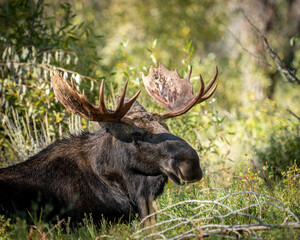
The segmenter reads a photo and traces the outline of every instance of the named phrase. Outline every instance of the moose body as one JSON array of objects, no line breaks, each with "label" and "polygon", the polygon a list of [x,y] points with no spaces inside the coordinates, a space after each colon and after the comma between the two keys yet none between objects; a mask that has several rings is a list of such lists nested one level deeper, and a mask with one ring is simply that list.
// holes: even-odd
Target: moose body
[{"label": "moose body", "polygon": [[[148,201],[147,196],[157,197],[162,191],[167,180],[167,176],[156,171],[151,174],[151,169],[143,171],[131,163],[134,153],[128,154],[129,149],[128,143],[114,139],[110,133],[102,129],[93,133],[86,133],[57,141],[26,161],[15,166],[0,170],[0,204],[2,212],[7,211],[16,214],[24,214],[24,210],[33,211],[36,205],[43,207],[45,216],[49,219],[55,219],[55,216],[68,217],[77,222],[82,220],[85,214],[92,213],[93,219],[99,219],[103,215],[109,220],[120,218],[127,221],[131,214],[140,214],[145,211],[143,201]],[[115,148],[110,147],[115,140]]]},{"label": "moose body", "polygon": [[[7,168],[0,169],[0,214],[19,215],[28,212],[42,210],[48,219],[52,219],[58,216],[62,218],[71,217],[72,221],[79,222],[87,215],[91,214],[93,218],[97,220],[103,217],[112,221],[119,219],[126,221],[130,219],[132,215],[138,215],[141,219],[154,212],[152,203],[162,192],[169,177],[175,184],[180,184],[180,181],[193,182],[202,179],[202,174],[197,153],[189,144],[182,139],[170,133],[167,126],[163,123],[164,119],[182,114],[189,110],[192,106],[210,97],[215,90],[216,86],[208,95],[204,96],[215,80],[218,71],[206,89],[201,78],[201,88],[196,96],[187,96],[192,99],[182,101],[188,107],[180,108],[170,105],[173,109],[165,114],[148,113],[136,100],[138,93],[131,99],[125,99],[126,86],[119,100],[117,109],[114,113],[106,109],[103,100],[103,82],[100,91],[100,102],[98,107],[90,104],[84,96],[75,92],[73,82],[71,87],[59,74],[54,74],[51,78],[56,96],[62,104],[75,113],[90,120],[99,122],[100,129],[94,132],[85,132],[77,136],[73,135],[63,139],[58,140],[24,162]],[[161,73],[161,77],[170,72],[162,65],[147,76],[157,80],[157,72]],[[146,89],[159,103],[164,96],[150,86]],[[147,80],[143,76],[147,88]]]}]

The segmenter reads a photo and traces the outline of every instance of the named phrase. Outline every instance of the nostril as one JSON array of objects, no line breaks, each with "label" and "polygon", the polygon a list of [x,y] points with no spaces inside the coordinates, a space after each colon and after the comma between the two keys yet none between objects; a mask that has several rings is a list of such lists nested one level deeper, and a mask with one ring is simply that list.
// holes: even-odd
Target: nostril
[{"label": "nostril", "polygon": [[198,181],[202,179],[202,171],[199,164],[192,164],[195,162],[181,162],[178,166],[177,170],[178,174],[178,177],[182,179],[184,181]]},{"label": "nostril", "polygon": [[185,178],[180,169],[180,168],[179,166],[177,172],[178,170],[178,176],[180,179],[185,180]]}]

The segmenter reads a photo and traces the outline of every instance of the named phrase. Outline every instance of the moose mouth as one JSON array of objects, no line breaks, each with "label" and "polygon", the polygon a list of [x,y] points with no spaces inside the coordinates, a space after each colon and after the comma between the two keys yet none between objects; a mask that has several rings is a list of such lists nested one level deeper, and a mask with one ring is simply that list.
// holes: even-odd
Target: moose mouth
[{"label": "moose mouth", "polygon": [[201,180],[201,177],[199,178],[188,180],[186,178],[182,173],[178,167],[176,172],[179,174],[175,174],[175,173],[170,171],[166,171],[166,175],[177,185],[183,185],[185,183],[193,183],[198,181]]},{"label": "moose mouth", "polygon": [[183,183],[181,183],[180,178],[176,175],[175,174],[170,172],[166,172],[166,175],[177,185],[183,185]]}]

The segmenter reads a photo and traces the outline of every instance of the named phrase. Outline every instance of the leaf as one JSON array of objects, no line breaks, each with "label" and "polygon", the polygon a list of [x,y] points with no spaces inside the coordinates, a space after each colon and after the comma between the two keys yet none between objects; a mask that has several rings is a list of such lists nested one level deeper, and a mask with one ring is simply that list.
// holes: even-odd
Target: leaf
[{"label": "leaf", "polygon": [[8,59],[6,62],[6,65],[9,70],[11,66],[11,63]]},{"label": "leaf", "polygon": [[194,47],[192,47],[189,53],[189,57],[191,57],[193,55],[194,51]]},{"label": "leaf", "polygon": [[298,33],[298,34],[290,39],[290,45],[293,46],[294,46],[295,42],[300,38],[300,33]]},{"label": "leaf", "polygon": [[75,81],[79,86],[81,82],[81,76],[78,74],[76,74],[75,79]]},{"label": "leaf", "polygon": [[71,58],[70,54],[67,54],[66,60],[66,64],[69,65],[70,65],[71,59]]},{"label": "leaf", "polygon": [[152,48],[155,48],[157,43],[157,39],[154,39],[152,43]]},{"label": "leaf", "polygon": [[29,53],[29,51],[28,47],[24,47],[22,50],[22,58],[24,61],[27,57]]},{"label": "leaf", "polygon": [[156,66],[157,62],[156,58],[154,54],[152,54],[150,56],[152,61]]},{"label": "leaf", "polygon": [[2,55],[2,56],[3,61],[6,57],[8,48],[5,48]]},{"label": "leaf", "polygon": [[37,53],[36,49],[33,45],[32,47],[32,57],[35,58],[36,57],[36,53]]},{"label": "leaf", "polygon": [[192,42],[192,40],[187,40],[186,47],[187,50],[189,50],[191,46]]}]

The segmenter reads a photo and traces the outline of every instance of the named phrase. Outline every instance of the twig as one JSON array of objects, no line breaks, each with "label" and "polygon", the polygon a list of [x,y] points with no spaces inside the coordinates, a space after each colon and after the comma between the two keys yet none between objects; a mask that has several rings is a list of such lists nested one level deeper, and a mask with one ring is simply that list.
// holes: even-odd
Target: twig
[{"label": "twig", "polygon": [[[253,239],[259,239],[259,236],[254,232],[275,229],[287,228],[296,229],[300,229],[300,221],[296,215],[288,209],[277,199],[266,194],[263,194],[250,191],[243,191],[227,194],[214,200],[186,200],[166,207],[143,219],[142,222],[153,215],[161,214],[169,218],[169,219],[151,225],[140,229],[131,235],[132,238],[143,237],[143,239],[155,238],[184,239],[190,237],[201,238],[213,235],[219,235],[224,238],[239,239],[244,233],[248,233]],[[288,214],[280,224],[265,223],[265,219],[261,218],[264,214],[263,209],[269,209],[267,208],[272,207]],[[245,195],[245,194],[254,196],[255,203],[246,206],[242,206],[237,209],[234,208],[222,203],[230,197],[241,196]],[[190,215],[187,217],[177,217],[167,213],[180,206],[184,207],[184,206],[190,204],[199,204],[191,210],[196,211],[194,215]],[[235,216],[246,219],[251,224],[234,224],[228,225],[224,224],[226,219],[235,219]],[[185,231],[171,238],[167,234],[168,232],[172,232],[176,229],[186,229]],[[254,208],[259,208],[259,217],[243,212],[251,209],[251,212],[255,212]],[[212,205],[215,207],[210,207],[197,212],[197,209]],[[293,217],[295,222],[287,222],[288,217]],[[210,222],[214,220],[221,220],[221,224]],[[149,231],[154,229],[161,229],[158,231],[149,233]],[[275,201],[277,204],[266,201],[267,199]],[[252,220],[259,222],[253,225]],[[234,233],[235,237],[231,236],[229,235]],[[212,189],[204,189],[208,191]],[[216,208],[219,207],[220,211]],[[284,218],[285,214],[282,215]]]},{"label": "twig", "polygon": [[251,26],[258,34],[261,38],[263,42],[265,48],[270,57],[274,60],[277,65],[277,69],[283,73],[286,77],[288,81],[295,83],[300,84],[300,80],[296,77],[294,71],[293,71],[287,67],[285,63],[281,60],[277,53],[273,50],[269,44],[267,39],[263,34],[251,21],[247,16],[244,11],[242,11],[244,16],[244,17]]},{"label": "twig", "polygon": [[[55,69],[59,70],[73,74],[78,74],[81,78],[88,79],[97,83],[98,81],[95,79],[88,76],[83,75],[78,73],[74,71],[68,70],[64,68],[52,66],[52,65],[39,64],[33,63],[23,63],[19,62],[16,64],[23,66],[29,65],[27,66],[34,66],[42,68],[48,71],[53,71]],[[5,66],[8,64],[6,63],[0,62],[0,66]]]},{"label": "twig", "polygon": [[[59,67],[55,67],[55,69],[59,70],[73,74],[77,74],[81,77],[87,79],[88,79],[97,83],[98,82],[96,79],[83,75],[80,74],[74,71],[68,70],[64,68]],[[40,64],[38,64],[38,66],[47,70],[52,71],[54,70],[54,66],[53,69],[51,69],[44,65]]]},{"label": "twig", "polygon": [[275,70],[281,70],[277,67],[272,66],[272,65],[262,58],[256,55],[252,52],[247,49],[241,42],[238,38],[239,37],[235,36],[233,32],[230,29],[226,30],[230,33],[235,40],[240,46],[242,49],[243,50],[253,57],[267,66],[274,69]]},{"label": "twig", "polygon": [[287,109],[287,111],[300,121],[300,117],[293,112],[289,109]]}]

